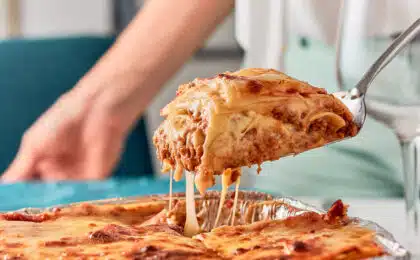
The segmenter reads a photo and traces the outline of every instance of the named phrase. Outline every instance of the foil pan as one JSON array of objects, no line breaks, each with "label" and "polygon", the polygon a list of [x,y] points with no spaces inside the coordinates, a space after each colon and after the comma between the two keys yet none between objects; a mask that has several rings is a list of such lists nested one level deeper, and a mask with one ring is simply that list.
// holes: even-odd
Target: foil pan
[{"label": "foil pan", "polygon": [[[247,224],[262,220],[277,219],[283,219],[291,216],[295,216],[307,212],[315,212],[321,214],[326,213],[325,211],[314,207],[301,201],[292,198],[273,196],[266,193],[247,191],[240,191],[238,194],[238,203],[236,208],[234,221],[235,225]],[[216,226],[227,225],[232,224],[233,207],[227,206],[223,207],[222,213],[217,225],[214,224],[219,204],[220,192],[214,191],[209,191],[203,196],[197,194],[195,198],[196,208],[198,219],[202,230],[209,231]],[[375,231],[377,243],[381,245],[388,253],[388,256],[380,257],[374,259],[387,260],[395,259],[393,260],[412,259],[408,251],[394,239],[393,235],[377,224],[373,222],[365,220],[359,218],[351,217],[351,221],[355,222],[359,225]],[[169,195],[151,195],[149,196],[120,198],[92,201],[88,201],[64,205],[58,205],[53,207],[41,209],[39,208],[26,208],[17,211],[26,214],[36,214],[52,210],[57,207],[62,208],[70,207],[82,203],[89,203],[97,205],[116,204],[131,204],[144,203],[156,201],[166,201],[169,207]],[[233,205],[233,201],[235,194],[233,191],[227,193],[225,205]],[[185,200],[185,193],[173,193],[173,202]],[[182,203],[177,204],[182,206]]]}]

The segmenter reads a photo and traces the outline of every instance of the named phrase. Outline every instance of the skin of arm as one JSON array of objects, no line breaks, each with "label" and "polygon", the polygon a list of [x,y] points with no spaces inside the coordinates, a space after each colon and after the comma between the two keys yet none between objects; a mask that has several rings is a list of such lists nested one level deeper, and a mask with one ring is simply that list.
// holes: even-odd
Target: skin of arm
[{"label": "skin of arm", "polygon": [[129,127],[135,122],[145,109],[148,104],[159,91],[161,86],[179,69],[204,42],[205,40],[233,9],[234,0],[179,0],[175,1],[159,0],[146,1],[144,10],[137,15],[121,35],[113,46],[92,69],[78,84],[75,89],[80,95],[97,100],[97,105],[107,109],[116,116],[118,124],[124,127]]},{"label": "skin of arm", "polygon": [[102,179],[110,175],[120,158],[127,135],[134,124],[161,87],[204,42],[211,33],[231,11],[235,0],[149,0],[112,46],[90,71],[78,82],[74,88],[60,97],[24,134],[16,157],[1,177],[1,182],[12,182],[38,179],[49,181],[72,179]]}]

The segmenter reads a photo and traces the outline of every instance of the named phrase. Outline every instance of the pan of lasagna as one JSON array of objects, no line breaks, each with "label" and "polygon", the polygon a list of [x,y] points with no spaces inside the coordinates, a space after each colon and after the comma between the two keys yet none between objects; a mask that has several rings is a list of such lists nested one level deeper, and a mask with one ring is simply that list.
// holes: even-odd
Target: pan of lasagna
[{"label": "pan of lasagna", "polygon": [[266,193],[243,191],[225,193],[225,198],[221,200],[221,192],[209,191],[203,195],[195,194],[195,210],[199,231],[192,236],[185,233],[188,212],[185,194],[159,195],[140,197],[121,198],[84,202],[41,209],[30,208],[0,214],[0,255],[5,259],[175,259],[410,259],[409,253],[395,240],[391,234],[375,223],[347,216],[347,205],[339,199],[333,203],[328,211],[321,210],[292,198],[272,196]]},{"label": "pan of lasagna", "polygon": [[[346,215],[348,206],[341,200],[335,201],[326,212],[294,199],[285,197],[276,197],[265,193],[240,191],[241,167],[257,164],[296,154],[356,135],[359,130],[346,106],[324,90],[295,79],[275,70],[254,68],[220,74],[212,78],[198,79],[179,87],[176,97],[160,112],[165,118],[153,137],[158,159],[162,162],[162,171],[170,173],[169,195],[94,201],[53,207],[48,209],[28,209],[0,214],[0,256],[4,259],[146,259],[177,260],[210,259],[231,260],[346,259],[410,259],[410,255],[393,237],[390,233],[374,223]],[[172,180],[180,180],[185,172],[186,194],[172,194]],[[215,184],[215,176],[221,175],[222,191],[206,191]],[[235,191],[227,191],[230,185],[235,185]],[[194,186],[200,192],[195,193]]]}]

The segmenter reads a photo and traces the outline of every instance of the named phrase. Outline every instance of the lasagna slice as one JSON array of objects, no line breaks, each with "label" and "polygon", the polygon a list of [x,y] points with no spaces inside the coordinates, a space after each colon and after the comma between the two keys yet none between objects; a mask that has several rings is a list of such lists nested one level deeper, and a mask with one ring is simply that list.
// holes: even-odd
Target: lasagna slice
[{"label": "lasagna slice", "polygon": [[[283,156],[292,155],[338,140],[356,135],[358,131],[351,114],[343,103],[324,90],[295,79],[275,70],[265,69],[245,69],[235,72],[227,72],[211,78],[197,79],[179,87],[175,99],[161,110],[161,115],[166,118],[156,131],[153,140],[156,147],[158,157],[163,163],[163,171],[175,170],[174,180],[180,179],[184,170],[196,173],[195,180],[197,189],[202,193],[208,188],[214,185],[214,175],[221,175],[226,168],[234,169],[244,166],[259,165],[265,161],[276,160]],[[231,184],[239,175],[233,174]]]}]

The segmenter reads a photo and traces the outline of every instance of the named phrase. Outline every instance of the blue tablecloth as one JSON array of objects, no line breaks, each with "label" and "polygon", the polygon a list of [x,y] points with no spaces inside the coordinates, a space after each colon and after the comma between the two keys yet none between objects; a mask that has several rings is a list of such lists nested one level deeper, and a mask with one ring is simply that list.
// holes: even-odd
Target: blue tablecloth
[{"label": "blue tablecloth", "polygon": [[[27,207],[45,207],[81,201],[130,196],[154,194],[164,194],[168,193],[169,183],[169,179],[155,179],[143,177],[134,179],[111,179],[103,181],[77,182],[43,183],[28,183],[6,184],[0,185],[0,211],[4,211],[15,210]],[[173,187],[174,192],[183,192],[185,189],[185,184],[182,180],[181,182],[174,182]]]},{"label": "blue tablecloth", "polygon": [[[31,207],[36,208],[41,207],[46,207],[83,201],[132,196],[139,196],[155,194],[167,194],[169,191],[169,180],[165,178],[156,179],[148,177],[142,177],[138,178],[115,178],[102,181],[76,182],[42,183],[28,183],[6,184],[0,184],[0,211],[8,211]],[[185,192],[185,181],[173,182],[173,192]],[[220,190],[220,186],[217,185],[211,189]]]}]

